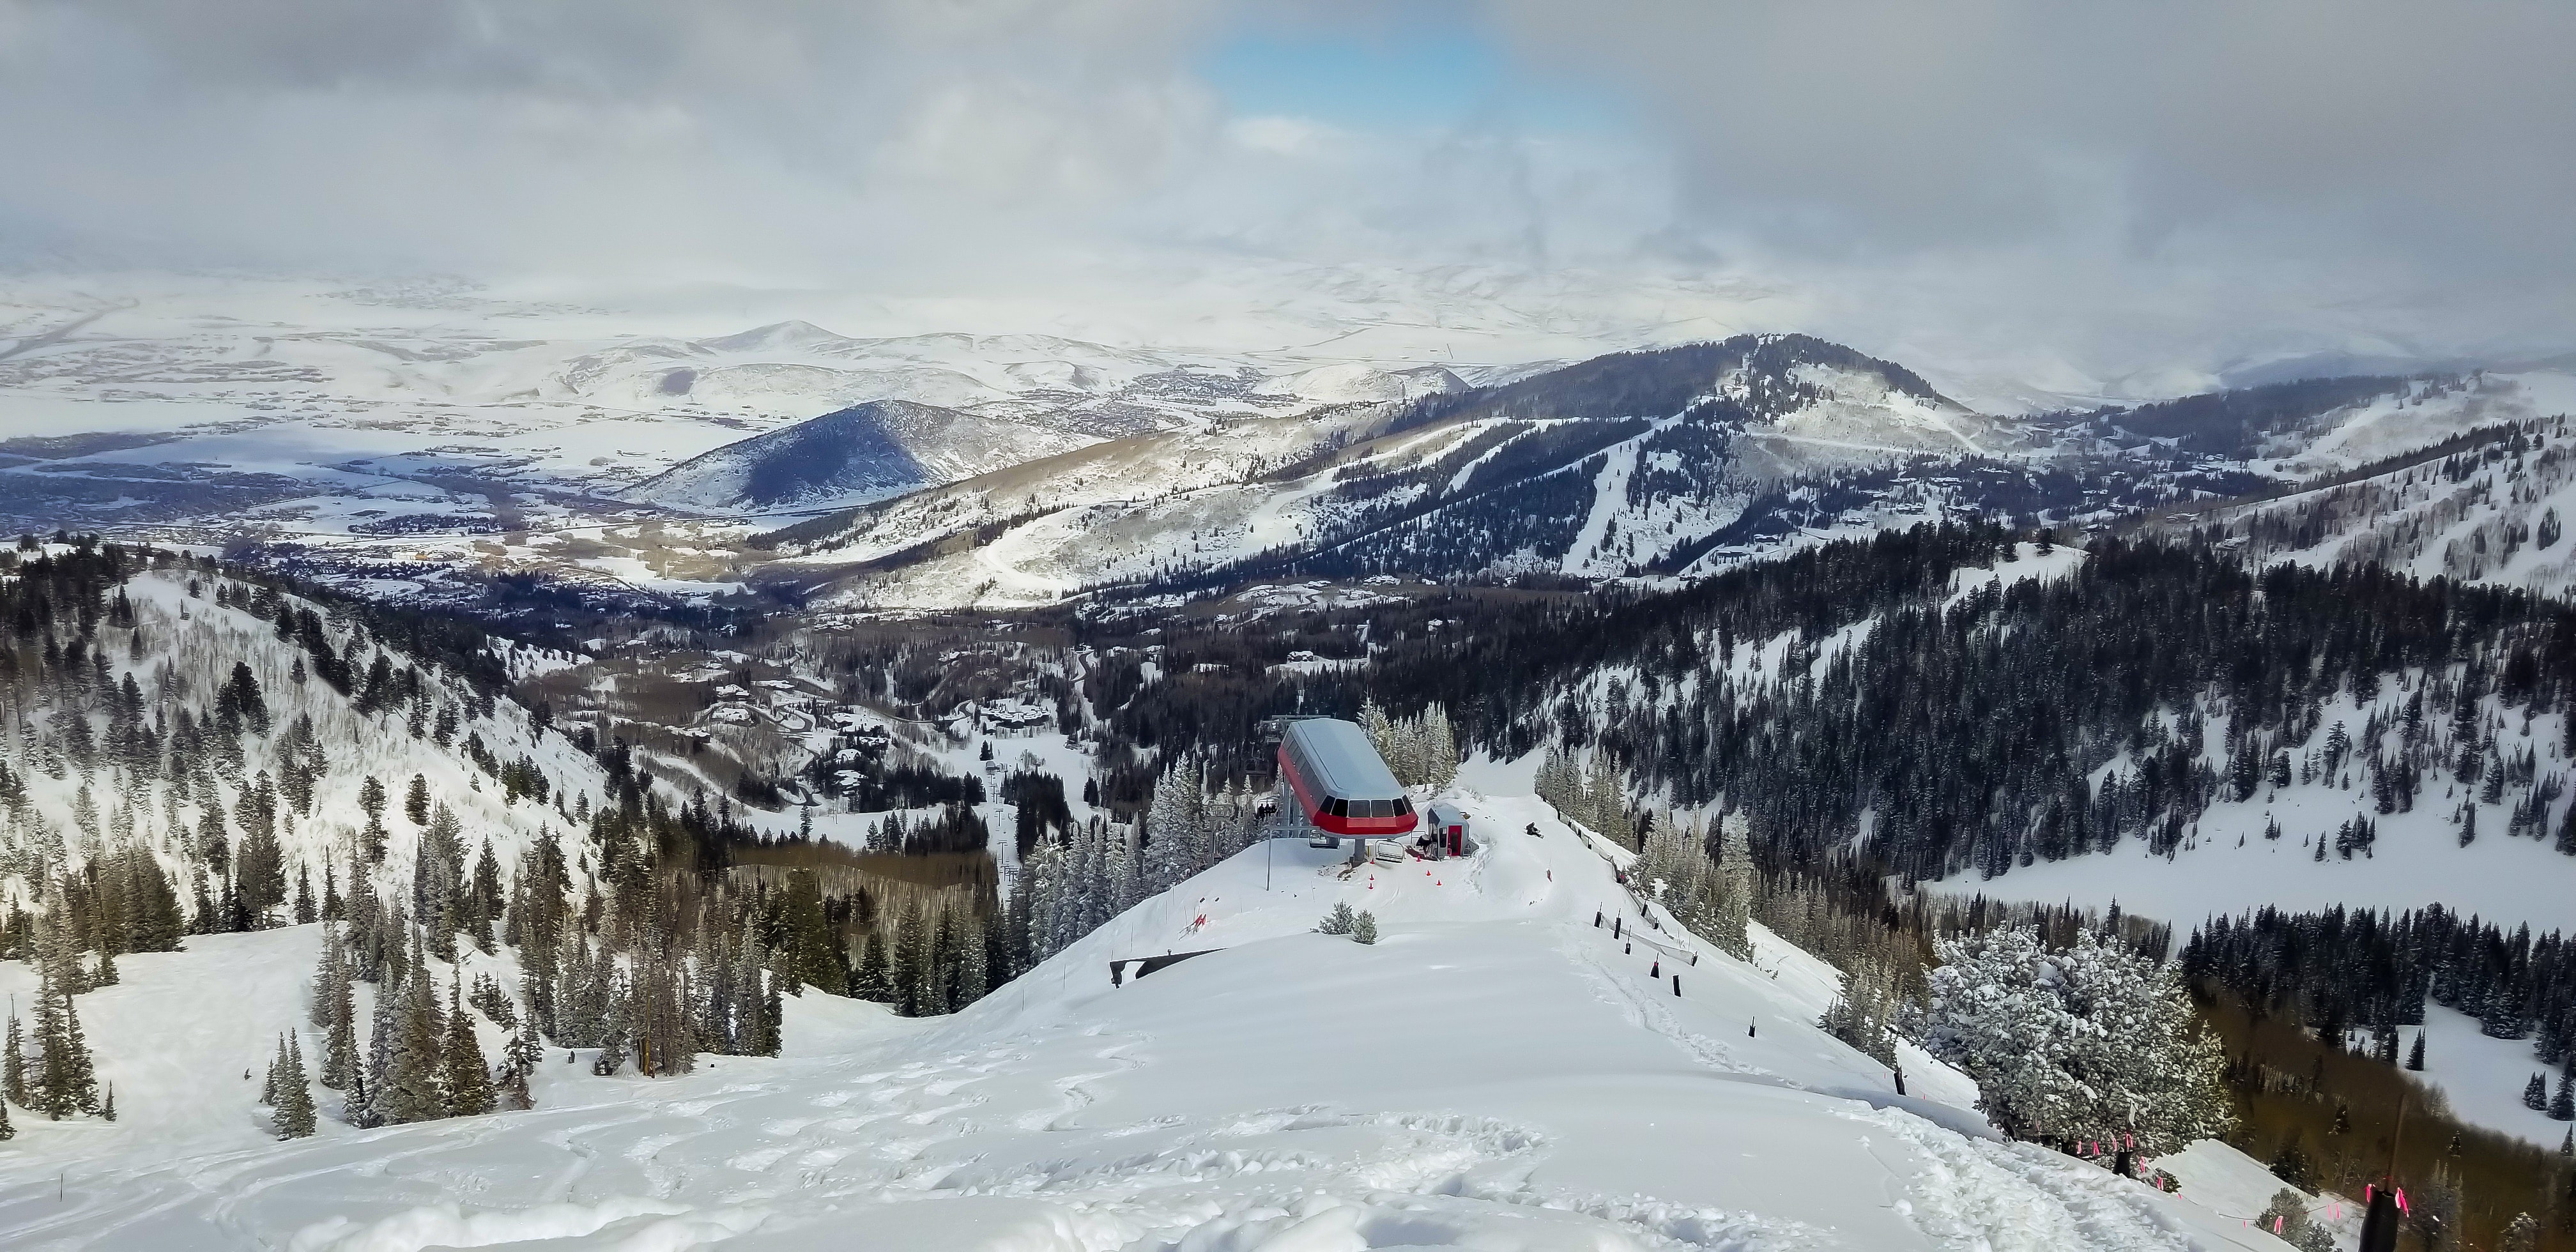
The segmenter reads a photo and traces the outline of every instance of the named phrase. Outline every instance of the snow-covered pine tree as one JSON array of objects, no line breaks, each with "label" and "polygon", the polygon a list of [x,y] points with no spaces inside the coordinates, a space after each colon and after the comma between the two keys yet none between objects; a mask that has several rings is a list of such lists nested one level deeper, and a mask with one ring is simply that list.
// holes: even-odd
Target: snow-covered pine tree
[{"label": "snow-covered pine tree", "polygon": [[308,1136],[315,1132],[315,1108],[309,1088],[308,1076],[301,1057],[300,1043],[291,1039],[282,1042],[280,1058],[272,1078],[272,1125],[278,1138],[282,1140]]},{"label": "snow-covered pine tree", "polygon": [[1392,763],[1390,754],[1396,746],[1394,724],[1383,707],[1371,697],[1364,700],[1356,721],[1373,748]]},{"label": "snow-covered pine tree", "polygon": [[[97,1091],[91,1058],[72,997],[79,987],[78,954],[62,927],[49,920],[38,929],[39,957],[38,1007],[34,1025],[39,1055],[28,1104],[55,1121],[75,1113],[97,1112]],[[65,916],[61,909],[48,909],[48,919]],[[51,903],[60,904],[59,890],[53,893]]]},{"label": "snow-covered pine tree", "polygon": [[612,989],[608,999],[608,1007],[601,1029],[599,1051],[592,1068],[594,1074],[601,1077],[612,1076],[625,1064],[629,1046],[627,997]]},{"label": "snow-covered pine tree", "polygon": [[1696,819],[1684,824],[1667,811],[1650,822],[1639,859],[1631,873],[1685,930],[1707,937],[1713,934],[1722,886],[1717,864],[1708,853],[1704,831]]},{"label": "snow-covered pine tree", "polygon": [[1372,911],[1363,911],[1356,913],[1352,923],[1351,936],[1356,943],[1363,945],[1374,945],[1378,938],[1378,927]]},{"label": "snow-covered pine tree", "polygon": [[1143,850],[1137,845],[1137,827],[1115,824],[1104,824],[1108,873],[1111,880],[1112,917],[1121,914],[1147,897]]},{"label": "snow-covered pine tree", "polygon": [[451,980],[451,997],[440,1060],[440,1074],[447,1116],[478,1116],[492,1111],[496,1102],[490,1079],[490,1072],[456,981]]},{"label": "snow-covered pine tree", "polygon": [[264,1107],[272,1107],[276,1102],[280,1080],[286,1057],[286,1036],[282,1032],[277,1038],[273,1055],[264,1073],[262,1088],[256,1098],[256,1103]]},{"label": "snow-covered pine tree", "polygon": [[22,1024],[17,1014],[14,995],[10,1002],[10,1011],[6,1022],[4,1055],[0,1055],[0,1098],[23,1105],[30,1104],[27,1084],[25,1047]]},{"label": "snow-covered pine tree", "polygon": [[1721,844],[1718,865],[1718,889],[1710,911],[1709,929],[1702,935],[1722,950],[1740,960],[1750,961],[1753,955],[1749,930],[1756,886],[1750,841],[1751,827],[1749,817],[1740,809],[1728,813],[1721,821]]},{"label": "snow-covered pine tree", "polygon": [[2046,949],[2035,928],[2012,928],[1940,942],[1922,1019],[1924,1047],[1977,1080],[1990,1119],[2017,1136],[2095,1139],[2134,1132],[2139,1149],[2157,1155],[2223,1132],[2232,1120],[2218,1082],[2223,1058],[2215,1038],[2200,1030],[2175,970],[2102,941],[2088,929],[2063,953]]},{"label": "snow-covered pine tree", "polygon": [[1855,960],[1835,1000],[1821,1017],[1819,1024],[1826,1032],[1882,1064],[1893,1067],[1898,1063],[1892,1026],[1899,1006],[1893,977],[1883,964],[1872,960]]},{"label": "snow-covered pine tree", "polygon": [[[1198,760],[1185,756],[1159,778],[1147,811],[1144,829],[1149,848],[1145,888],[1148,895],[1166,890],[1212,864],[1203,776]],[[1102,868],[1086,867],[1078,876],[1087,897],[1105,886],[1105,846],[1096,854]],[[1083,933],[1107,920],[1105,899],[1098,907],[1103,912],[1084,927]]]},{"label": "snow-covered pine tree", "polygon": [[308,1014],[308,1022],[317,1029],[328,1029],[336,985],[345,962],[341,939],[334,927],[326,926],[311,985],[311,998]]},{"label": "snow-covered pine tree", "polygon": [[1591,825],[1587,796],[1582,786],[1580,775],[1572,761],[1554,747],[1549,747],[1535,774],[1534,787],[1536,794],[1567,820],[1587,826]]},{"label": "snow-covered pine tree", "polygon": [[2537,1252],[2540,1247],[2541,1229],[2540,1223],[2528,1212],[2521,1212],[2509,1221],[2499,1236],[2497,1252]]},{"label": "snow-covered pine tree", "polygon": [[336,950],[327,987],[325,1054],[320,1080],[327,1089],[348,1091],[358,1079],[358,1058],[355,1019],[355,993],[347,953],[335,940],[332,945]]},{"label": "snow-covered pine tree", "polygon": [[2335,1246],[2330,1230],[2310,1222],[2305,1194],[2286,1186],[2274,1195],[2268,1207],[2255,1219],[2256,1225],[2302,1252],[2333,1252]]},{"label": "snow-covered pine tree", "polygon": [[353,1125],[369,1128],[393,1123],[391,1097],[394,1046],[398,1034],[396,1005],[399,997],[399,986],[380,982],[374,993],[366,1063],[344,1102],[346,1116]]},{"label": "snow-covered pine tree", "polygon": [[1326,916],[1315,928],[1315,933],[1340,936],[1352,934],[1356,926],[1356,915],[1348,903],[1343,901],[1336,903]]},{"label": "snow-covered pine tree", "polygon": [[378,1105],[390,1123],[398,1124],[437,1119],[445,1115],[446,1099],[440,1083],[443,1028],[427,968],[416,966],[394,999],[399,1003],[393,1024],[394,1038],[382,1091],[378,1093]]},{"label": "snow-covered pine tree", "polygon": [[1436,701],[1427,705],[1422,715],[1425,774],[1421,784],[1435,789],[1447,787],[1455,780],[1458,762],[1457,737],[1444,705]]},{"label": "snow-covered pine tree", "polygon": [[1622,846],[1634,849],[1637,843],[1633,822],[1629,819],[1623,774],[1612,760],[1606,747],[1595,746],[1585,786],[1593,829]]}]

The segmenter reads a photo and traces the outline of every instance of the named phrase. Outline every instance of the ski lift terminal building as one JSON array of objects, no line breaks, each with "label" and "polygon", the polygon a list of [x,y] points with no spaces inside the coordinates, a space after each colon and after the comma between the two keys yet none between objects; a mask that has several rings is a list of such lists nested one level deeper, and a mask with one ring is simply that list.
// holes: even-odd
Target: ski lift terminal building
[{"label": "ski lift terminal building", "polygon": [[1279,778],[1284,800],[1292,801],[1311,827],[1326,834],[1361,841],[1412,834],[1420,821],[1409,798],[1359,726],[1345,720],[1307,717],[1285,724],[1278,753]]}]

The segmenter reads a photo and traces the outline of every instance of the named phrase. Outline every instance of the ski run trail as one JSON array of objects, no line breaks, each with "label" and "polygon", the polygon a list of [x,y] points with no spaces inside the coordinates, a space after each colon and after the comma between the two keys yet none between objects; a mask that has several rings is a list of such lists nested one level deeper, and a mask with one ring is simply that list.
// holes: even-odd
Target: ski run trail
[{"label": "ski run trail", "polygon": [[[17,1118],[22,1134],[0,1149],[0,1247],[407,1251],[436,1248],[990,1249],[994,1252],[1336,1252],[1404,1248],[1608,1252],[1650,1249],[1952,1249],[1964,1252],[2282,1247],[2229,1216],[2038,1148],[2000,1141],[1972,1110],[1973,1086],[1915,1051],[1905,1053],[1910,1098],[1894,1095],[1891,1073],[1811,1025],[1833,993],[1830,969],[1764,934],[1749,965],[1668,927],[1628,939],[1640,913],[1614,880],[1612,861],[1536,799],[1460,789],[1482,845],[1472,857],[1338,874],[1343,854],[1288,839],[1253,848],[1137,908],[956,1017],[905,1021],[870,1005],[813,995],[790,1001],[784,1058],[710,1058],[679,1079],[592,1078],[584,1055],[549,1054],[534,1110],[363,1131],[332,1120],[339,1097],[321,1090],[322,1132],[287,1144],[268,1139],[240,1068],[262,1063],[279,1030],[300,1027],[318,927],[190,940],[191,952],[129,957],[124,984],[83,996],[84,1025],[127,1114],[115,1124]],[[1376,913],[1383,937],[1372,947],[1310,930],[1341,899]],[[1112,988],[1110,960],[1221,948]]]}]

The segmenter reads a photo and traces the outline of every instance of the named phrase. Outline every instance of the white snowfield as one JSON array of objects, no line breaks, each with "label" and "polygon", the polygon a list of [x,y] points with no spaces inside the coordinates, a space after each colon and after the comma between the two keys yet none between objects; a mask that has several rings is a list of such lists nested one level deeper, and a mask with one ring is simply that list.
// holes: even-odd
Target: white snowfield
[{"label": "white snowfield", "polygon": [[[677,1080],[594,1079],[550,1056],[536,1111],[268,1143],[257,1131],[235,1057],[147,1080],[145,1020],[109,1007],[179,970],[195,991],[166,1010],[210,1031],[238,1018],[248,1045],[302,1013],[290,972],[310,955],[313,931],[272,932],[126,962],[128,985],[83,997],[94,1044],[130,1115],[118,1124],[36,1125],[0,1152],[0,1247],[411,1249],[441,1247],[1107,1250],[1315,1252],[1364,1249],[2204,1249],[2279,1246],[2234,1219],[2032,1146],[2001,1142],[1964,1108],[1965,1084],[1917,1055],[1907,1065],[1913,1099],[1894,1096],[1889,1072],[1809,1026],[1832,982],[1771,944],[1751,967],[1670,932],[1646,932],[1697,965],[1593,927],[1595,908],[1635,923],[1607,864],[1536,799],[1463,796],[1486,848],[1473,858],[1336,876],[1340,855],[1288,839],[1252,849],[1140,907],[954,1019],[906,1023],[847,1001],[791,1000],[786,1058],[725,1058]],[[1342,899],[1376,913],[1383,936],[1373,948],[1308,929]],[[1221,948],[1112,989],[1109,960]],[[177,1124],[144,1113],[183,1080],[220,1093]]]}]

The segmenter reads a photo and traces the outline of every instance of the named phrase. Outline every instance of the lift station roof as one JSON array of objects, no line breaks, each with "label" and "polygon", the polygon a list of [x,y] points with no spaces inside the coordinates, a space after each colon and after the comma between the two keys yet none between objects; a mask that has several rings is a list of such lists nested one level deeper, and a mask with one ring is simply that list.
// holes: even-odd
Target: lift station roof
[{"label": "lift station roof", "polygon": [[1300,763],[1317,775],[1309,781],[1331,796],[1353,799],[1398,799],[1405,793],[1360,727],[1350,721],[1310,717],[1287,724],[1283,734]]}]

